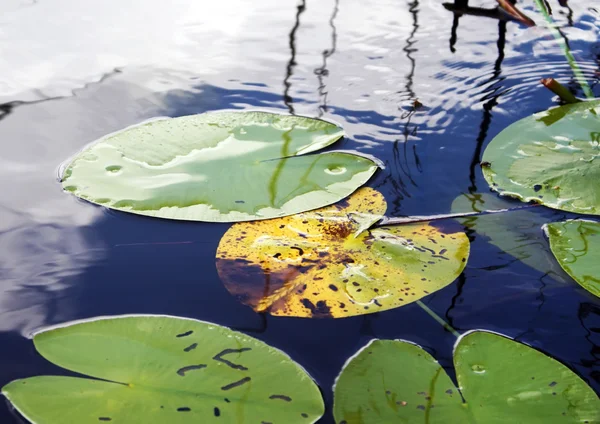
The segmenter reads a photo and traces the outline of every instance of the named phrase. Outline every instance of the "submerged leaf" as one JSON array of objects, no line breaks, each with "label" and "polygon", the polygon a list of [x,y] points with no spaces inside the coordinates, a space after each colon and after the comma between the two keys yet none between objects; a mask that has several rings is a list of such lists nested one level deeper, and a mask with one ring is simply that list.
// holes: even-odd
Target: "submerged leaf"
[{"label": "submerged leaf", "polygon": [[482,166],[484,175],[493,190],[526,201],[535,201],[552,208],[579,213],[600,215],[600,185],[596,184],[600,176],[600,101],[578,103],[557,108],[525,118],[509,126],[491,141],[484,152]]},{"label": "submerged leaf", "polygon": [[280,423],[313,423],[323,414],[324,406],[318,387],[306,372],[282,352],[256,339],[220,326],[194,320],[163,316],[145,316],[141,315],[94,319],[44,331],[34,336],[35,347],[45,358],[69,370],[88,375],[93,378],[42,376],[13,381],[1,390],[22,415],[32,422],[38,424],[91,423],[165,424],[265,422]]},{"label": "submerged leaf", "polygon": [[349,153],[334,152],[308,155],[332,144],[343,136],[342,129],[331,123],[316,119],[261,112],[214,112],[209,113],[155,121],[129,128],[104,138],[79,154],[67,167],[63,176],[64,189],[88,201],[123,211],[170,219],[224,222],[244,221],[284,216],[332,204],[346,197],[367,181],[377,169],[377,165],[369,159]]},{"label": "submerged leaf", "polygon": [[[514,262],[514,258],[545,275],[549,275],[556,281],[568,283],[570,279],[556,263],[544,237],[541,227],[546,222],[546,217],[534,208],[532,209],[511,211],[503,213],[457,218],[466,227],[474,230],[477,234],[489,238],[489,243],[499,248],[504,253],[499,253],[497,257],[501,262],[497,263],[490,258],[487,265],[495,268],[507,266]],[[507,209],[513,207],[516,202],[486,193],[473,193],[471,194],[462,194],[453,201],[451,208],[452,212],[481,212],[487,210]]]},{"label": "submerged leaf", "polygon": [[217,252],[217,270],[227,289],[241,301],[257,311],[267,311],[274,315],[306,317],[344,317],[377,312],[411,303],[450,284],[462,271],[469,253],[469,241],[464,233],[445,234],[427,223],[378,228],[364,230],[382,217],[387,207],[382,194],[370,188],[362,188],[347,199],[330,207],[279,219],[233,225],[221,239]]},{"label": "submerged leaf", "polygon": [[566,366],[534,349],[500,335],[483,331],[474,331],[461,336],[454,350],[454,363],[460,390],[456,388],[444,370],[431,355],[417,345],[403,341],[373,340],[347,362],[337,379],[334,389],[334,416],[338,424],[367,424],[401,422],[438,424],[459,423],[486,424],[522,423],[533,424],[562,423],[594,423],[600,421],[600,401],[592,389]]},{"label": "submerged leaf", "polygon": [[552,252],[560,265],[577,283],[594,295],[600,297],[600,262],[597,255],[600,250],[600,223],[595,221],[577,220],[571,220],[563,222],[557,222],[549,224],[545,227],[548,235]]}]

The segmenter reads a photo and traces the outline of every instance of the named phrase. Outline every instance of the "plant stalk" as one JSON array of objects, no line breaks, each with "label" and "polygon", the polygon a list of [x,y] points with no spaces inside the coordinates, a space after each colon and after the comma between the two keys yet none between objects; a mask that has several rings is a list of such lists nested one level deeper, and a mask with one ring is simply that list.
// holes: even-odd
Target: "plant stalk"
[{"label": "plant stalk", "polygon": [[494,210],[488,210],[472,212],[457,213],[423,216],[395,217],[384,217],[372,227],[375,228],[385,226],[398,225],[422,222],[426,222],[446,219],[459,218],[474,216],[479,216],[502,213],[532,208],[542,206],[536,203],[510,208]]},{"label": "plant stalk", "polygon": [[451,326],[432,310],[421,301],[419,300],[415,302],[428,314],[435,320],[442,325],[445,329],[451,333],[457,338],[461,336],[461,334],[459,333]]},{"label": "plant stalk", "polygon": [[570,50],[565,40],[560,32],[557,28],[553,19],[548,12],[542,0],[535,0],[535,3],[547,22],[550,29],[554,37],[560,45],[567,60],[575,76],[575,78],[581,87],[585,95],[589,99],[594,99],[594,95],[581,70]]},{"label": "plant stalk", "polygon": [[572,104],[581,102],[581,100],[577,99],[568,89],[553,78],[545,78],[540,81],[544,86],[560,97],[561,100],[568,104]]}]

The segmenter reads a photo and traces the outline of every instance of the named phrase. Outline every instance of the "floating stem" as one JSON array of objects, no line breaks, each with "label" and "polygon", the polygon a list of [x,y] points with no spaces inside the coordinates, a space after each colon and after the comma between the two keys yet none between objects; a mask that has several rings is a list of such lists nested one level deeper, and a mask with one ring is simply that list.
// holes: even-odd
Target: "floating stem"
[{"label": "floating stem", "polygon": [[384,217],[377,223],[373,227],[408,224],[413,223],[433,221],[447,219],[468,217],[510,212],[519,210],[528,209],[541,206],[540,204],[535,203],[526,205],[509,208],[493,210],[487,210],[472,212],[456,213],[422,216],[394,217]]},{"label": "floating stem", "polygon": [[452,326],[445,321],[438,315],[421,301],[417,299],[416,303],[428,314],[435,320],[442,325],[445,329],[451,333],[457,338],[461,336],[461,334],[455,330]]}]

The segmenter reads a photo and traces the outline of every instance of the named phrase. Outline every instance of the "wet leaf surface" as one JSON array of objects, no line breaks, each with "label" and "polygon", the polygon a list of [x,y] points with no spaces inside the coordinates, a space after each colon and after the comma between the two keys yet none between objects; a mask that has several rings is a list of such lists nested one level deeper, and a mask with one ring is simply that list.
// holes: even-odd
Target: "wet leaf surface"
[{"label": "wet leaf surface", "polygon": [[526,201],[535,201],[552,208],[578,213],[600,215],[600,186],[596,183],[600,177],[600,101],[568,105],[546,111],[520,120],[504,130],[490,142],[483,155],[482,162],[483,174],[493,190]]},{"label": "wet leaf surface", "polygon": [[103,422],[135,424],[194,423],[313,423],[323,414],[324,408],[319,389],[309,375],[285,354],[256,339],[220,326],[194,320],[163,316],[140,316],[106,318],[76,323],[35,334],[34,341],[36,348],[45,358],[62,367],[94,378],[42,376],[13,381],[3,388],[2,392],[25,417],[37,424],[94,423]]},{"label": "wet leaf surface", "polygon": [[528,346],[497,334],[484,331],[474,331],[461,336],[454,350],[454,364],[460,391],[453,383],[445,371],[432,356],[419,346],[405,341],[373,340],[346,363],[335,383],[334,413],[337,424],[367,424],[395,422],[440,424],[457,423],[499,424],[512,423],[544,424],[551,423],[594,423],[600,421],[600,401],[592,389],[575,374],[559,362]]},{"label": "wet leaf surface", "polygon": [[381,193],[369,188],[362,188],[347,199],[333,206],[293,216],[266,221],[234,224],[221,239],[216,255],[218,272],[227,289],[241,301],[259,312],[265,311],[275,315],[319,318],[324,317],[336,318],[377,312],[411,303],[448,285],[462,272],[469,254],[469,241],[464,233],[445,233],[427,223],[365,229],[383,216],[387,206]]},{"label": "wet leaf surface", "polygon": [[600,262],[597,255],[600,250],[600,223],[595,221],[579,220],[571,220],[563,222],[557,222],[549,224],[545,227],[548,235],[552,252],[560,265],[575,281],[592,294],[600,297]]},{"label": "wet leaf surface", "polygon": [[317,119],[260,112],[213,112],[145,123],[105,137],[82,152],[68,165],[63,176],[63,189],[88,201],[127,212],[172,219],[223,222],[246,221],[284,216],[329,205],[346,197],[367,181],[377,169],[377,165],[369,159],[349,153],[334,152],[311,154],[332,144],[343,136],[342,129],[331,123]]}]

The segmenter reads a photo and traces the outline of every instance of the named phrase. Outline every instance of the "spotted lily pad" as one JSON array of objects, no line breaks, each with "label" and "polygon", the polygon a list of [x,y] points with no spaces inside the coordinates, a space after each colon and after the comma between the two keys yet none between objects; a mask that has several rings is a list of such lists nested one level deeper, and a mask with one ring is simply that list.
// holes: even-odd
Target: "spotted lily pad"
[{"label": "spotted lily pad", "polygon": [[35,424],[95,423],[159,424],[224,423],[315,423],[323,414],[324,406],[318,387],[306,372],[282,352],[256,339],[220,326],[194,320],[163,316],[146,316],[141,315],[103,318],[69,324],[37,333],[33,340],[36,348],[45,358],[62,367],[92,377],[40,376],[14,381],[2,388],[2,392],[23,416]]},{"label": "spotted lily pad", "polygon": [[490,424],[521,423],[534,424],[563,423],[600,423],[600,400],[591,388],[567,367],[533,348],[500,335],[484,331],[474,331],[461,336],[454,349],[454,363],[459,390],[454,384],[445,371],[430,354],[417,345],[405,341],[373,340],[347,362],[337,379],[334,388],[334,416],[338,424],[414,423],[443,424],[455,423]]},{"label": "spotted lily pad", "polygon": [[378,312],[411,303],[450,284],[463,271],[469,252],[469,241],[464,233],[446,233],[426,223],[368,229],[385,214],[386,204],[382,194],[370,188],[362,188],[347,199],[333,206],[288,217],[265,221],[234,224],[221,239],[216,255],[218,272],[227,289],[241,301],[259,312],[266,311],[274,315],[305,317],[344,317]]},{"label": "spotted lily pad", "polygon": [[596,183],[600,178],[600,101],[573,104],[549,110],[523,119],[511,125],[494,138],[487,147],[482,158],[482,166],[484,177],[493,189],[505,195],[513,196],[525,201],[535,201],[552,208],[579,213],[600,215],[600,185]]},{"label": "spotted lily pad", "polygon": [[82,152],[68,165],[63,176],[63,188],[83,199],[115,209],[133,213],[171,219],[224,222],[255,220],[284,216],[329,205],[346,197],[367,181],[378,168],[372,160],[354,154],[338,152],[311,154],[332,144],[343,136],[342,129],[331,123],[317,119],[260,112],[214,112],[205,114],[159,120],[128,128],[100,140]]},{"label": "spotted lily pad", "polygon": [[579,220],[569,220],[562,222],[555,222],[545,226],[549,239],[552,252],[560,265],[577,283],[594,295],[600,297],[600,262],[597,255],[600,250],[600,223],[595,221]]}]

